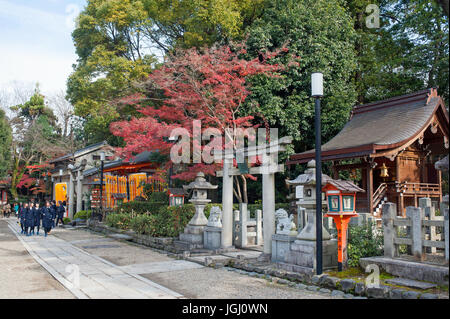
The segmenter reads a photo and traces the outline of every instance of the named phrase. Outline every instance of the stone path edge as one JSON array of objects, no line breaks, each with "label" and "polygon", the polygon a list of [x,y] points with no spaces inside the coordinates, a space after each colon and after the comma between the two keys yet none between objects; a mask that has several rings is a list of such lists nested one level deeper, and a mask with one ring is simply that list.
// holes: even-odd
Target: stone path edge
[{"label": "stone path edge", "polygon": [[72,284],[69,282],[57,272],[52,269],[49,265],[36,254],[34,252],[28,244],[19,236],[17,232],[12,226],[8,224],[8,226],[10,229],[16,236],[28,252],[46,271],[66,288],[70,292],[78,299],[89,299],[89,297],[83,293],[83,292],[76,288],[72,287]]}]

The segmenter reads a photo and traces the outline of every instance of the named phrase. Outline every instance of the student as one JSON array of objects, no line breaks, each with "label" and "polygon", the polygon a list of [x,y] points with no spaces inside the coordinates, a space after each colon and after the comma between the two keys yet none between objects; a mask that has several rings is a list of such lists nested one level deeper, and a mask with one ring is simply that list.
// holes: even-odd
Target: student
[{"label": "student", "polygon": [[11,213],[11,205],[10,203],[6,203],[6,217],[9,218]]},{"label": "student", "polygon": [[51,230],[53,223],[53,218],[52,208],[49,201],[47,201],[45,207],[44,206],[41,210],[42,221],[42,225],[44,229],[45,235],[46,238],[47,236],[47,235]]},{"label": "student", "polygon": [[58,201],[59,206],[57,208],[57,213],[56,226],[54,227],[58,226],[59,221],[61,221],[62,226],[64,224],[63,219],[65,212],[65,207],[63,205],[62,201]]},{"label": "student", "polygon": [[33,206],[33,218],[34,222],[33,226],[33,236],[34,234],[34,228],[37,228],[37,233],[35,234],[39,235],[41,220],[41,209],[38,202],[37,201],[34,208]]},{"label": "student", "polygon": [[18,216],[19,210],[20,208],[19,203],[15,203],[14,206],[14,211],[17,218]]},{"label": "student", "polygon": [[56,227],[55,226],[55,220],[57,216],[58,212],[58,209],[56,204],[56,200],[54,200],[51,202],[52,216],[53,216],[52,219],[52,228]]},{"label": "student", "polygon": [[24,203],[20,209],[18,218],[19,217],[21,228],[21,234],[25,234],[26,227],[25,222],[25,218],[26,212],[28,209],[28,204],[26,203]]},{"label": "student", "polygon": [[34,225],[33,210],[33,204],[30,202],[28,205],[27,209],[25,211],[25,228],[26,236],[31,236],[31,232],[34,227],[33,227]]}]

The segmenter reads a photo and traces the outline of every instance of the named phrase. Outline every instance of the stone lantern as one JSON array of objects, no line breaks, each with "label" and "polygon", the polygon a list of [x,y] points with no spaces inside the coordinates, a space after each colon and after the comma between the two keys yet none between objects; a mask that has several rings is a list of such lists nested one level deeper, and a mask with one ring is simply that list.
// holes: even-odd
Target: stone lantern
[{"label": "stone lantern", "polygon": [[[296,195],[298,199],[297,203],[299,211],[304,210],[306,213],[306,224],[297,236],[294,242],[292,242],[289,252],[286,253],[284,262],[280,264],[281,268],[291,271],[313,274],[316,268],[316,229],[315,225],[316,217],[316,163],[312,159],[307,165],[307,170],[302,174],[293,180],[286,180],[287,184],[296,187]],[[337,241],[331,237],[327,230],[323,227],[322,232],[323,262],[324,268],[332,268],[337,266]],[[322,173],[322,185],[327,184],[328,180],[333,180],[328,176]],[[327,206],[326,201],[322,198],[322,207],[324,210]]]},{"label": "stone lantern", "polygon": [[199,172],[193,182],[186,186],[182,186],[186,192],[192,191],[192,198],[188,201],[195,205],[195,214],[188,224],[184,229],[184,233],[180,234],[180,241],[185,243],[184,248],[187,250],[198,248],[203,248],[203,233],[208,221],[204,213],[205,205],[212,201],[207,198],[208,190],[217,189],[218,185],[213,185],[206,181],[204,173]]}]

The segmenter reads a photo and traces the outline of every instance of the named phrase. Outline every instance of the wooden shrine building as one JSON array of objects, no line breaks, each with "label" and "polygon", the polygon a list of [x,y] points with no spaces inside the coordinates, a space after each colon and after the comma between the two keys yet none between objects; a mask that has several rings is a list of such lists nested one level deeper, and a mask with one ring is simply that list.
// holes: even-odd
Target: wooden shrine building
[{"label": "wooden shrine building", "polygon": [[[358,105],[353,108],[349,121],[339,133],[322,147],[322,161],[332,161],[333,177],[338,180],[340,171],[348,170],[351,176],[360,176],[359,186],[367,192],[357,194],[356,207],[357,212],[369,212],[377,216],[381,213],[381,206],[386,200],[397,204],[399,214],[404,215],[406,206],[417,206],[419,197],[429,197],[435,202],[442,200],[441,172],[435,169],[434,163],[448,154],[449,140],[449,116],[442,99],[434,88],[363,105]],[[286,164],[290,165],[305,163],[315,158],[314,149],[301,153],[292,155]]]}]

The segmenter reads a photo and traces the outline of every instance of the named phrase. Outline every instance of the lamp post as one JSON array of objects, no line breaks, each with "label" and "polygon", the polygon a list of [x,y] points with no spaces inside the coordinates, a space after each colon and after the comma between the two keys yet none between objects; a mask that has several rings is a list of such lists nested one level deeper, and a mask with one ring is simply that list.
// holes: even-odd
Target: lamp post
[{"label": "lamp post", "polygon": [[100,184],[100,211],[103,217],[103,174],[105,157],[105,153],[103,151],[101,152],[100,153],[101,167]]},{"label": "lamp post", "polygon": [[62,180],[63,170],[61,169],[59,169],[60,182],[61,184]]},{"label": "lamp post", "polygon": [[315,97],[315,151],[316,173],[316,274],[318,275],[322,274],[323,269],[322,262],[322,184],[322,173],[321,150],[321,122],[320,103],[320,99],[323,95],[323,74],[319,72],[316,72],[311,74],[311,93],[312,97]]}]

